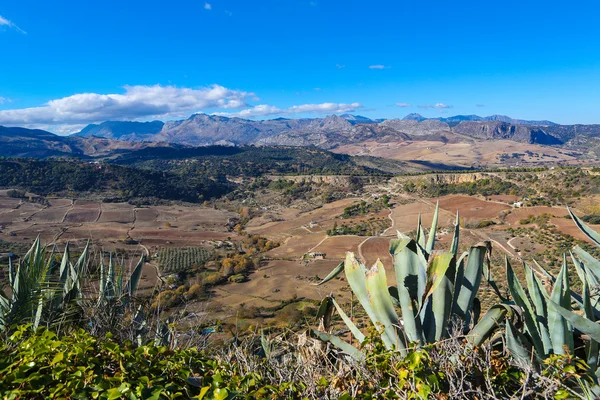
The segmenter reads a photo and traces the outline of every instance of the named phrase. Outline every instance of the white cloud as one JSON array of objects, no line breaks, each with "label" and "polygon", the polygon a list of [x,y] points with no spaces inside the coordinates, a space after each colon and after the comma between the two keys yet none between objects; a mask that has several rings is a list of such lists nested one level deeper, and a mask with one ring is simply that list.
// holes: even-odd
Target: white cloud
[{"label": "white cloud", "polygon": [[317,87],[313,89],[316,91],[319,92],[323,89],[322,88],[318,87]]},{"label": "white cloud", "polygon": [[341,69],[345,68],[345,65],[340,64],[336,64],[336,67],[339,69]]},{"label": "white cloud", "polygon": [[216,113],[214,114],[232,117],[249,118],[279,115],[286,115],[306,113],[324,114],[327,113],[343,113],[352,112],[364,107],[359,103],[355,102],[350,104],[340,103],[331,103],[309,104],[298,105],[283,109],[275,106],[267,105],[259,105],[234,113]]},{"label": "white cloud", "polygon": [[12,100],[9,98],[0,96],[0,105],[3,104],[8,103],[12,103]]},{"label": "white cloud", "polygon": [[207,2],[205,2],[204,9],[207,10],[212,10],[212,8],[211,4],[210,4]]},{"label": "white cloud", "polygon": [[4,26],[15,29],[16,30],[24,34],[26,34],[27,33],[11,21],[5,18],[0,15],[0,27]]},{"label": "white cloud", "polygon": [[426,109],[430,108],[445,109],[453,108],[453,106],[442,103],[437,103],[434,105],[420,105],[417,107]]},{"label": "white cloud", "polygon": [[89,93],[77,94],[59,99],[52,100],[41,106],[30,108],[7,110],[0,110],[0,125],[13,125],[26,126],[34,124],[47,124],[51,125],[72,124],[82,124],[112,120],[164,119],[168,118],[187,117],[191,113],[209,109],[234,109],[247,106],[247,99],[252,99],[256,97],[254,93],[229,89],[219,85],[195,89],[156,85],[154,86],[125,86],[125,94],[105,94]]},{"label": "white cloud", "polygon": [[399,107],[403,108],[412,107],[412,104],[408,103],[396,103],[396,106]]},{"label": "white cloud", "polygon": [[233,14],[231,11],[227,10],[224,11],[224,12],[227,16],[231,17]]},{"label": "white cloud", "polygon": [[370,64],[369,69],[377,69],[379,70],[392,68],[389,66],[387,66],[379,64],[377,65],[371,65]]},{"label": "white cloud", "polygon": [[476,104],[476,107],[481,108],[485,107],[485,105],[483,104]]}]

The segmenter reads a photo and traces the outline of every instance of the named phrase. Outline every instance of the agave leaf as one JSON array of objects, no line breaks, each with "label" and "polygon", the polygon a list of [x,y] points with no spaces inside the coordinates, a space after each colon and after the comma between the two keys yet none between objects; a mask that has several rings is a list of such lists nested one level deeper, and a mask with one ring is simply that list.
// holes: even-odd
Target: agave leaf
[{"label": "agave leaf", "polygon": [[340,262],[323,280],[315,284],[312,285],[317,286],[318,286],[323,284],[331,280],[340,274],[344,269],[344,262]]},{"label": "agave leaf", "polygon": [[104,264],[104,257],[102,251],[100,254],[100,263],[99,284],[99,299],[103,299],[104,293],[106,289],[106,279],[107,277],[106,268]]},{"label": "agave leaf", "polygon": [[[590,372],[593,376],[598,367],[599,347],[599,342],[591,338],[587,344],[586,342],[586,350],[587,362]],[[583,284],[583,298],[585,317],[591,321],[595,321],[595,318],[591,302],[588,281],[584,279]],[[584,277],[585,275],[585,269],[584,271]]]},{"label": "agave leaf", "polygon": [[577,217],[568,206],[567,209],[573,220],[579,229],[593,242],[598,246],[600,246],[600,234],[594,230],[584,223],[581,219]]},{"label": "agave leaf", "polygon": [[600,261],[595,258],[579,246],[576,246],[573,251],[581,260],[586,266],[588,270],[594,274],[596,278],[600,278]]},{"label": "agave leaf", "polygon": [[398,288],[395,286],[389,286],[388,289],[388,293],[390,294],[392,301],[396,307],[401,307],[401,304],[399,299],[399,295]]},{"label": "agave leaf", "polygon": [[531,352],[531,348],[527,342],[526,338],[514,327],[511,321],[506,321],[506,345],[512,357],[521,362],[526,363],[530,363]]},{"label": "agave leaf", "polygon": [[362,352],[353,346],[334,335],[318,331],[313,329],[313,333],[321,340],[332,344],[353,358],[358,361],[364,360],[365,356]]},{"label": "agave leaf", "polygon": [[456,218],[454,226],[454,233],[450,251],[451,252],[456,256],[458,255],[459,239],[460,223],[459,214],[457,210],[456,217]]},{"label": "agave leaf", "polygon": [[366,289],[365,280],[366,282],[366,269],[364,265],[357,260],[352,252],[347,252],[344,266],[345,274],[352,291],[370,318],[374,315],[369,300],[369,295]]},{"label": "agave leaf", "polygon": [[422,248],[425,249],[426,243],[426,238],[424,230],[422,226],[422,222],[421,215],[419,212],[418,217],[417,235],[416,240],[417,244]]},{"label": "agave leaf", "polygon": [[369,299],[375,318],[377,329],[377,323],[381,324],[383,328],[382,338],[384,342],[389,349],[395,348],[405,354],[406,344],[403,335],[398,334],[399,325],[399,321],[387,288],[387,282],[385,268],[379,259],[374,266],[367,272],[365,281],[366,289],[369,295]]},{"label": "agave leaf", "polygon": [[508,312],[513,312],[509,305],[498,304],[491,307],[477,324],[468,334],[467,338],[474,346],[480,346],[485,340],[491,336],[497,327],[499,327],[504,320]]},{"label": "agave leaf", "polygon": [[[493,277],[490,266],[491,265],[490,256],[487,256],[483,268],[483,276],[488,284],[494,291],[498,297],[503,303],[509,301],[503,295],[500,291]],[[492,250],[491,247],[491,242],[488,250],[490,255]]]},{"label": "agave leaf", "polygon": [[146,257],[142,254],[138,263],[132,272],[128,282],[125,289],[126,295],[131,299],[134,295],[136,290],[142,273],[142,268]]},{"label": "agave leaf", "polygon": [[270,359],[271,355],[271,347],[266,338],[264,334],[264,331],[261,330],[261,346],[267,359]]},{"label": "agave leaf", "polygon": [[559,304],[555,302],[551,299],[548,299],[549,308],[552,308],[570,323],[576,329],[589,336],[596,342],[600,342],[600,324],[597,323],[585,317],[579,315],[563,307]]},{"label": "agave leaf", "polygon": [[424,297],[421,302],[423,304],[437,289],[442,283],[446,275],[447,271],[451,266],[450,261],[454,257],[452,253],[439,253],[430,260],[427,269],[427,280]]},{"label": "agave leaf", "polygon": [[[587,280],[590,288],[597,288],[600,284],[596,275],[592,271],[591,273],[591,268],[589,268],[590,263],[583,264],[578,258],[574,256],[573,252],[570,252],[571,259],[576,267],[577,272],[583,283],[583,279]],[[600,262],[598,262],[598,267],[600,267]]]},{"label": "agave leaf", "polygon": [[441,253],[433,253],[428,271],[431,275],[430,283],[432,282],[426,298],[430,298],[431,306],[432,318],[426,318],[425,322],[425,336],[428,342],[433,342],[441,339],[446,336],[446,329],[452,312],[453,306],[452,302],[454,297],[454,281],[456,274],[456,263],[454,254],[447,252]]},{"label": "agave leaf", "polygon": [[508,257],[505,257],[506,268],[507,272],[507,283],[512,297],[515,303],[524,310],[524,319],[527,330],[531,338],[537,355],[544,358],[548,354],[544,346],[539,329],[537,320],[537,316],[532,305],[527,296],[521,284],[516,276],[508,259]]},{"label": "agave leaf", "polygon": [[524,262],[526,280],[528,288],[528,292],[533,304],[537,322],[540,335],[545,351],[548,355],[552,350],[552,344],[548,327],[546,298],[548,294],[543,287],[542,283],[533,270]]},{"label": "agave leaf", "polygon": [[333,304],[344,322],[350,330],[353,335],[358,341],[358,342],[363,343],[365,339],[365,335],[361,332],[338,304],[333,297],[332,300]]},{"label": "agave leaf", "polygon": [[437,228],[438,223],[439,207],[439,200],[436,204],[436,206],[435,211],[433,217],[431,229],[430,228],[428,239],[426,246],[426,250],[428,254],[431,254],[434,248]]},{"label": "agave leaf", "polygon": [[390,244],[390,252],[393,258],[393,262],[397,283],[398,299],[402,313],[402,317],[404,325],[404,330],[410,342],[421,342],[423,338],[420,318],[418,318],[418,311],[421,306],[420,302],[423,297],[426,282],[425,259],[419,253],[417,243],[409,238],[405,240],[392,240]]},{"label": "agave leaf", "polygon": [[331,325],[331,320],[333,313],[334,306],[333,305],[333,296],[327,296],[322,301],[316,316],[317,322],[323,321],[323,326],[326,331],[328,331]]},{"label": "agave leaf", "polygon": [[[469,254],[466,265],[464,268],[464,277],[457,276],[456,287],[458,294],[454,308],[454,312],[465,321],[465,327],[469,326],[472,305],[480,285],[483,274],[483,268],[488,248],[487,243],[479,243],[469,249]],[[459,269],[460,271],[460,262]]]},{"label": "agave leaf", "polygon": [[59,281],[61,285],[63,290],[63,294],[66,294],[69,290],[68,284],[70,268],[70,261],[69,243],[66,243],[64,251],[59,270]]},{"label": "agave leaf", "polygon": [[548,325],[552,342],[553,348],[555,354],[563,354],[567,351],[573,355],[573,338],[571,326],[567,319],[564,318],[560,312],[556,309],[555,304],[557,304],[569,311],[571,306],[570,299],[570,292],[567,266],[565,258],[556,282],[550,295],[550,302],[548,302]]}]

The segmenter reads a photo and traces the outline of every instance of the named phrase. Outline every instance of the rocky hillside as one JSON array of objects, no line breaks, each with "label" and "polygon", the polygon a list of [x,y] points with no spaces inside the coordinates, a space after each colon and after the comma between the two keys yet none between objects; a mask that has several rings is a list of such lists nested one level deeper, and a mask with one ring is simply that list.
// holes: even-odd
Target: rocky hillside
[{"label": "rocky hillside", "polygon": [[558,125],[546,120],[540,121],[519,120],[500,115],[481,117],[474,115],[460,115],[444,118],[426,118],[418,114],[409,114],[404,119],[374,120],[365,117],[346,114],[339,116],[333,115],[322,118],[310,118],[294,119],[280,118],[260,121],[241,118],[202,114],[194,114],[189,119],[163,122],[155,121],[146,123],[134,122],[107,122],[97,125],[90,125],[74,136],[92,136],[135,141],[164,142],[195,146],[218,145],[252,145],[317,146],[328,150],[341,145],[359,144],[367,140],[383,142],[413,140],[440,140],[444,141],[467,140],[491,140],[506,139],[524,143],[551,145],[563,145],[577,137],[579,146],[589,138],[600,137],[600,125]]},{"label": "rocky hillside", "polygon": [[82,158],[103,156],[119,152],[137,150],[150,146],[156,146],[156,143],[144,143],[129,141],[119,141],[105,138],[72,136],[68,137],[59,136],[46,131],[21,128],[0,126],[0,156],[9,157],[25,157],[38,158],[61,157],[77,157]]}]

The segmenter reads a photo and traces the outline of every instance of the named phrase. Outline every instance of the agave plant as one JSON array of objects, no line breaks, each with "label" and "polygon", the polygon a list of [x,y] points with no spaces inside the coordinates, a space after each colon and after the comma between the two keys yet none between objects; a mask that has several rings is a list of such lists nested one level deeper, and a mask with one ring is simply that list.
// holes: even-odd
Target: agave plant
[{"label": "agave plant", "polygon": [[[563,256],[563,265],[556,278],[536,262],[536,270],[524,263],[527,291],[522,286],[516,276],[510,263],[506,261],[508,287],[514,301],[524,312],[525,331],[522,335],[507,325],[506,330],[506,342],[509,349],[516,358],[543,360],[551,354],[577,354],[580,348],[576,344],[586,342],[582,356],[586,359],[592,376],[597,376],[600,372],[598,363],[600,343],[600,326],[597,322],[600,318],[600,295],[600,261],[578,246],[570,252],[570,256],[583,288],[582,295],[571,290],[568,272],[567,256]],[[600,248],[600,235],[584,223],[569,209],[572,219],[585,235]],[[550,290],[546,290],[541,278],[549,281]]]},{"label": "agave plant", "polygon": [[[486,279],[501,300],[505,301],[493,280],[489,268],[489,253],[492,247],[489,242],[479,243],[463,254],[458,255],[459,219],[457,214],[450,251],[434,251],[439,209],[437,205],[431,228],[426,236],[419,217],[415,240],[411,239],[402,233],[398,233],[398,239],[391,240],[390,247],[396,278],[396,286],[388,286],[385,269],[380,259],[370,270],[357,260],[353,253],[348,252],[345,261],[336,267],[319,285],[331,280],[343,270],[350,287],[373,324],[380,331],[382,340],[388,349],[395,349],[405,355],[408,345],[431,343],[448,337],[448,327],[452,320],[461,321],[464,332],[473,345],[480,345],[494,333],[503,319],[517,315],[518,308],[509,304],[499,304],[491,307],[483,317],[479,319],[480,303],[476,295],[482,280]],[[314,331],[321,340],[330,342],[355,357],[363,357],[360,351],[338,337],[326,332]],[[354,337],[362,344],[365,336],[339,306],[332,296],[325,301],[336,309]],[[396,309],[401,311],[400,317]]]},{"label": "agave plant", "polygon": [[77,307],[73,307],[73,300],[81,298],[81,278],[83,269],[87,262],[89,249],[89,242],[75,264],[70,262],[69,245],[66,245],[60,264],[55,261],[54,248],[49,256],[46,248],[42,247],[39,236],[24,257],[20,260],[16,266],[9,260],[8,274],[10,291],[10,296],[0,290],[0,330],[4,330],[14,323],[30,322],[36,328],[41,325],[50,326],[66,319],[72,320],[80,311]]}]

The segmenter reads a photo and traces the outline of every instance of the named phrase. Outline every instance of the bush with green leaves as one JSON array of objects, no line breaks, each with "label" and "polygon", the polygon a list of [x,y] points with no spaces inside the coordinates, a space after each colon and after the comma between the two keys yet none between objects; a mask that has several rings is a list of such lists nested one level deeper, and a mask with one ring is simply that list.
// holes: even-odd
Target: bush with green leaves
[{"label": "bush with green leaves", "polygon": [[36,331],[23,324],[5,341],[0,343],[0,397],[7,399],[37,399],[60,398],[103,399],[156,399],[191,398],[206,399],[253,398],[280,398],[298,391],[293,384],[284,384],[277,386],[267,385],[259,374],[239,374],[234,365],[211,359],[194,349],[181,349],[173,351],[167,347],[149,345],[135,346],[130,342],[120,344],[112,340],[111,335],[101,339],[91,336],[82,329],[60,338],[50,331],[43,329]]}]

